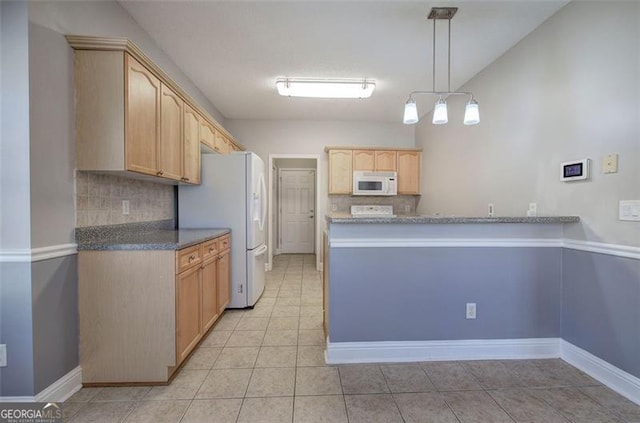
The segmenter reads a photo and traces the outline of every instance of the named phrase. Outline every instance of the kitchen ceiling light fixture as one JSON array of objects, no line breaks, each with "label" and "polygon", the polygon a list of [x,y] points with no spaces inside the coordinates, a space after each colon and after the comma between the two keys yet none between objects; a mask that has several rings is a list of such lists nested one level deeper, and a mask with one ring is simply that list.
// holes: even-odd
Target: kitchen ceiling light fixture
[{"label": "kitchen ceiling light fixture", "polygon": [[[451,20],[459,8],[453,7],[433,7],[427,18],[433,20],[433,61],[432,84],[432,90],[417,90],[410,93],[409,98],[405,104],[403,123],[408,124],[413,124],[418,122],[417,106],[413,98],[413,94],[434,94],[439,96],[434,108],[432,124],[446,124],[448,121],[447,104],[443,96],[458,95],[464,95],[469,96],[469,100],[466,105],[463,125],[474,125],[480,122],[478,102],[474,98],[472,92],[459,92],[451,91],[450,75],[451,63]],[[447,91],[435,91],[436,67],[435,55],[436,43],[436,20],[448,20],[448,53],[447,80],[448,84]]]},{"label": "kitchen ceiling light fixture", "polygon": [[363,79],[358,80],[354,79],[316,79],[294,78],[279,78],[276,82],[276,86],[279,94],[283,96],[294,97],[329,98],[370,98],[375,88],[375,81],[371,80]]}]

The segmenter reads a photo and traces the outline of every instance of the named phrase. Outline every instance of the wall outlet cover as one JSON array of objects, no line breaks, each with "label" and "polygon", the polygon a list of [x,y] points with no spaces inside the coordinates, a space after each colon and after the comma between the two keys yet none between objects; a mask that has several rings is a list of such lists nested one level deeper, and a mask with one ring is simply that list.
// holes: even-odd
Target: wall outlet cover
[{"label": "wall outlet cover", "polygon": [[604,156],[602,164],[602,174],[618,173],[618,154],[609,154]]},{"label": "wall outlet cover", "polygon": [[476,319],[477,306],[476,303],[467,303],[466,306],[466,319]]},{"label": "wall outlet cover", "polygon": [[6,367],[7,365],[7,355],[6,344],[0,344],[0,367]]}]

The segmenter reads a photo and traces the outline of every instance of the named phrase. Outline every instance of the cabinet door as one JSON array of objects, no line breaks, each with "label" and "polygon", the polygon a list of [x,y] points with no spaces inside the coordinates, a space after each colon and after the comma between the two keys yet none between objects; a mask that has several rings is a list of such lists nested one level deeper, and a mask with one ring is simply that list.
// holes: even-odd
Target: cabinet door
[{"label": "cabinet door", "polygon": [[375,171],[375,151],[371,150],[353,150],[353,171]]},{"label": "cabinet door", "polygon": [[222,154],[224,154],[224,145],[225,147],[224,137],[221,133],[216,130],[215,133],[214,149],[217,153]]},{"label": "cabinet door", "polygon": [[397,154],[398,190],[398,194],[415,195],[420,195],[420,175],[421,153],[416,151],[398,151]]},{"label": "cabinet door", "polygon": [[183,137],[183,181],[195,184],[200,184],[200,146],[199,135],[200,119],[198,114],[188,105],[184,103],[184,118],[183,122],[184,126]]},{"label": "cabinet door", "polygon": [[220,254],[217,267],[218,297],[218,309],[220,314],[226,307],[230,301],[230,250],[225,251]]},{"label": "cabinet door", "polygon": [[125,166],[127,170],[154,175],[158,173],[158,154],[160,131],[160,108],[161,82],[137,61],[129,55],[125,54],[126,71],[125,76],[126,97],[125,106]]},{"label": "cabinet door", "polygon": [[176,335],[177,361],[176,365],[180,364],[188,355],[198,342],[201,336],[201,306],[200,302],[201,282],[201,275],[202,271],[199,265],[177,275],[176,280]]},{"label": "cabinet door", "polygon": [[167,178],[178,180],[182,178],[183,127],[182,129],[183,101],[169,88],[162,83],[161,98],[161,126],[160,141],[158,155],[159,161],[158,168],[161,176]]},{"label": "cabinet door", "polygon": [[353,175],[352,166],[352,150],[329,150],[329,185],[328,194],[351,194],[352,190],[352,179]]},{"label": "cabinet door", "polygon": [[208,122],[201,118],[200,129],[200,142],[208,146],[209,148],[214,149],[215,147],[215,131]]},{"label": "cabinet door", "polygon": [[384,150],[375,150],[375,171],[396,171],[396,151]]},{"label": "cabinet door", "polygon": [[217,288],[217,281],[218,261],[217,256],[215,258],[206,262],[202,267],[202,332],[203,334],[211,328],[219,315],[218,297]]}]

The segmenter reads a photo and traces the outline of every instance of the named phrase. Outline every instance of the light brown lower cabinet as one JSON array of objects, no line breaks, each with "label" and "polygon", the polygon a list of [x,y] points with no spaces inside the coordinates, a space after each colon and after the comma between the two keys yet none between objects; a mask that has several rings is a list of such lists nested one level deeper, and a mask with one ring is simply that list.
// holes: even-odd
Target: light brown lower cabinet
[{"label": "light brown lower cabinet", "polygon": [[230,287],[230,234],[177,251],[161,250],[79,251],[78,258],[80,332],[80,360],[83,371],[83,386],[102,386],[139,383],[160,384],[167,382],[215,323],[229,303]]},{"label": "light brown lower cabinet", "polygon": [[176,336],[177,362],[180,363],[187,357],[200,340],[202,335],[201,320],[202,284],[202,269],[199,267],[194,267],[179,274],[176,278]]}]

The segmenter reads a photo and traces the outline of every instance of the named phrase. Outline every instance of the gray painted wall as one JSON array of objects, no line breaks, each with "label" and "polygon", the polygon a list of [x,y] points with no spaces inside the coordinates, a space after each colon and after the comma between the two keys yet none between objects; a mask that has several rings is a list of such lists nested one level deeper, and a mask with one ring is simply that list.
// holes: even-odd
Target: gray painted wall
[{"label": "gray painted wall", "polygon": [[[4,2],[0,3],[0,75],[0,117],[0,251],[30,249],[29,160],[29,99],[28,22],[27,2]],[[7,344],[7,367],[0,368],[0,396],[33,395],[33,363],[31,303],[30,263],[0,263],[0,343]]]},{"label": "gray painted wall", "polygon": [[77,267],[77,254],[59,258],[35,262],[31,264],[32,282],[33,331],[34,392],[38,393],[79,365],[78,298]]},{"label": "gray painted wall", "polygon": [[640,260],[575,250],[563,249],[562,336],[566,341],[586,350],[613,365],[635,376],[640,378]]},{"label": "gray painted wall", "polygon": [[74,191],[75,132],[73,62],[73,51],[61,34],[30,22],[29,29],[29,64],[30,130],[31,216],[32,248],[69,243],[73,243],[75,222]]},{"label": "gray painted wall", "polygon": [[0,78],[1,113],[0,157],[0,249],[30,249],[29,198],[29,82],[28,35],[28,11],[26,2],[2,2],[0,4],[1,11],[0,34],[1,73]]},{"label": "gray painted wall", "polygon": [[7,345],[7,367],[0,368],[0,396],[34,396],[33,350],[31,286],[31,263],[4,263],[0,262],[0,343]]},{"label": "gray painted wall", "polygon": [[[539,215],[581,215],[581,224],[567,229],[566,238],[640,246],[640,224],[618,221],[618,200],[640,199],[640,65],[640,1],[572,1],[461,88],[473,92],[480,104],[481,124],[467,128],[462,123],[465,98],[449,98],[450,122],[446,125],[431,125],[431,115],[424,116],[416,129],[416,145],[423,148],[422,198],[418,212],[465,215],[486,215],[488,203],[494,203],[496,215],[525,215],[529,202],[537,202]],[[559,180],[561,162],[587,157],[593,160],[592,181],[564,183]],[[619,153],[619,173],[602,174],[602,158],[609,153]]]},{"label": "gray painted wall", "polygon": [[[561,275],[561,253],[559,248],[435,248],[330,248],[330,338],[332,342],[442,340],[467,339],[534,338],[557,337],[561,335],[560,307]],[[477,320],[465,320],[465,305],[468,301],[477,303]]]}]

